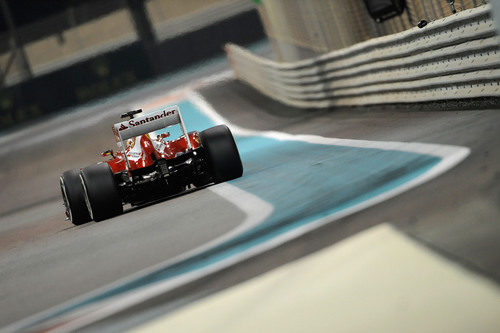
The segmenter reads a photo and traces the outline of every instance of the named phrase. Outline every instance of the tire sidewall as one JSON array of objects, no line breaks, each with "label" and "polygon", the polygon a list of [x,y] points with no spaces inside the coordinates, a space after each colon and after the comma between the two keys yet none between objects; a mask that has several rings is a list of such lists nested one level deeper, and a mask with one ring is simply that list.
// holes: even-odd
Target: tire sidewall
[{"label": "tire sidewall", "polygon": [[226,125],[219,125],[200,132],[200,140],[205,151],[209,166],[210,171],[213,176],[216,183],[228,181],[242,176],[243,170],[240,156],[232,133]]},{"label": "tire sidewall", "polygon": [[69,218],[72,223],[76,225],[80,225],[91,221],[91,216],[89,215],[85,201],[84,189],[80,180],[80,169],[72,169],[64,172],[60,177],[60,185],[63,198],[64,201],[69,214]]},{"label": "tire sidewall", "polygon": [[119,215],[123,212],[123,206],[119,191],[111,169],[107,163],[99,163],[82,169],[80,173],[80,178],[84,189],[85,201],[90,215],[96,222]]}]

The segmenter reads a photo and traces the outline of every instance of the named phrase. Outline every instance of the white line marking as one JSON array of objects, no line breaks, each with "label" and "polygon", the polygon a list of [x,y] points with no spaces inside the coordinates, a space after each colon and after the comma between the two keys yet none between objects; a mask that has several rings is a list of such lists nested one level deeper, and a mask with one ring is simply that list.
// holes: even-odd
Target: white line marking
[{"label": "white line marking", "polygon": [[227,124],[235,135],[246,136],[262,136],[282,141],[300,141],[314,144],[335,145],[362,148],[373,148],[385,150],[394,150],[436,156],[441,158],[450,157],[450,155],[457,155],[460,162],[471,152],[469,148],[458,146],[409,142],[376,141],[330,138],[314,135],[297,135],[273,131],[261,131],[245,129],[231,123],[217,113],[209,103],[198,93],[192,90],[185,92],[188,99],[217,124]]},{"label": "white line marking", "polygon": [[216,239],[204,245],[200,248],[196,249],[197,253],[202,252],[201,249],[208,249],[250,229],[268,218],[272,213],[274,209],[272,205],[258,197],[248,192],[242,190],[237,187],[227,183],[223,183],[207,188],[211,191],[217,194],[236,206],[246,214],[246,217],[242,224],[231,231]]}]

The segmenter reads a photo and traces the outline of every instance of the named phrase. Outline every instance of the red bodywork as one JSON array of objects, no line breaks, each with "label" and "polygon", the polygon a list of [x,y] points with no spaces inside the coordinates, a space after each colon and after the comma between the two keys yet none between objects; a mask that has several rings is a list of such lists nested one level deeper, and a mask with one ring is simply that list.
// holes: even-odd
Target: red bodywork
[{"label": "red bodywork", "polygon": [[[184,153],[187,149],[187,143],[184,137],[169,141],[161,139],[151,139],[148,134],[145,134],[133,139],[133,143],[127,146],[126,152],[131,171],[146,167],[153,165],[154,161],[153,156],[157,159],[171,159],[180,153]],[[113,173],[124,171],[127,169],[125,159],[122,152],[117,152],[116,156],[110,160],[106,161],[111,168]],[[193,149],[196,149],[200,147],[198,132],[190,132],[188,134]],[[136,147],[134,146],[140,143],[140,147]]]}]

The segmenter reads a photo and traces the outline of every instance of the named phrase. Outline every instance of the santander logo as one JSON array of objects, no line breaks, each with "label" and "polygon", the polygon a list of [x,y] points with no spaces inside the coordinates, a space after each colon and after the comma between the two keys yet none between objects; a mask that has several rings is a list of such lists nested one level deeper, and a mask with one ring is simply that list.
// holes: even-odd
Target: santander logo
[{"label": "santander logo", "polygon": [[157,114],[153,116],[145,116],[137,119],[132,119],[128,121],[129,127],[133,127],[141,125],[170,116],[174,115],[177,112],[174,110],[166,111],[168,110],[163,110],[162,114]]},{"label": "santander logo", "polygon": [[120,123],[118,130],[119,131],[124,131],[131,128],[142,125],[162,119],[167,118],[171,116],[177,115],[177,111],[175,109],[173,110],[162,110],[161,113],[153,113],[153,115],[149,114],[147,114],[143,116],[136,119],[130,119],[128,122]]}]

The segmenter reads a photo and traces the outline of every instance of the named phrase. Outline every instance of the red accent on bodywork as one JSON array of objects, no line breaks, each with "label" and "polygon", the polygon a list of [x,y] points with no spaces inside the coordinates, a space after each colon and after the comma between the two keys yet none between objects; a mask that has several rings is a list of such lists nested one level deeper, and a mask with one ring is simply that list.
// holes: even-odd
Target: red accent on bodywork
[{"label": "red accent on bodywork", "polygon": [[[156,159],[164,158],[165,159],[171,159],[175,157],[177,153],[186,151],[187,147],[187,143],[183,136],[175,140],[165,141],[165,147],[160,151],[156,149],[148,135],[142,135],[140,139],[141,151],[141,157],[135,161],[129,159],[131,170],[135,170],[153,165],[154,160],[150,155],[154,155]],[[116,153],[116,157],[106,161],[110,166],[114,174],[115,173],[126,170],[126,164],[122,151]],[[188,134],[193,149],[196,149],[200,147],[198,132],[190,132]],[[126,153],[130,152],[130,147],[126,149]]]}]

